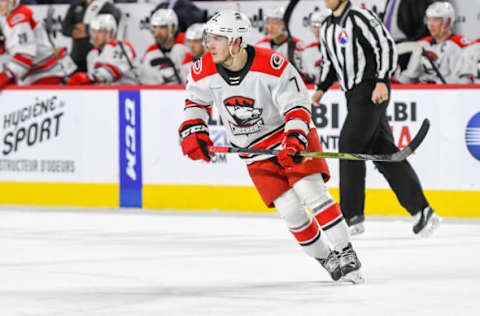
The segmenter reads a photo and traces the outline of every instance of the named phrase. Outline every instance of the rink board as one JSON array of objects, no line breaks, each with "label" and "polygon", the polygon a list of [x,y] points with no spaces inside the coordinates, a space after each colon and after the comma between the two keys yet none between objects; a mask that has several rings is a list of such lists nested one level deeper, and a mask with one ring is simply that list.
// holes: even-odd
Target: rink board
[{"label": "rink board", "polygon": [[[0,182],[0,204],[105,207],[140,207],[152,209],[183,209],[264,212],[273,211],[264,206],[250,180],[244,164],[234,155],[219,155],[213,163],[194,162],[182,156],[179,144],[177,130],[183,118],[183,104],[186,96],[182,86],[172,87],[115,87],[111,86],[80,89],[51,87],[9,89],[0,94],[1,136]],[[409,160],[419,175],[428,199],[441,215],[461,217],[480,217],[480,144],[476,136],[480,128],[480,90],[473,86],[450,86],[446,89],[429,86],[418,87],[405,86],[394,89],[388,112],[391,127],[398,147],[405,146],[418,130],[423,119],[428,117],[431,122],[431,129],[425,141]],[[344,97],[341,91],[334,89],[325,94],[322,106],[313,110],[313,118],[326,151],[338,151],[338,135],[346,114]],[[401,215],[406,214],[389,188],[387,183],[371,163],[367,163],[366,214]],[[210,133],[216,145],[228,145],[222,123],[214,111],[210,123]],[[333,196],[338,199],[338,160],[328,160],[332,176],[328,185]]]},{"label": "rink board", "polygon": [[[431,120],[431,129],[423,144],[409,160],[417,172],[425,189],[427,198],[440,214],[445,216],[480,217],[480,155],[474,156],[470,151],[476,152],[474,147],[468,148],[465,139],[467,125],[480,111],[478,86],[450,86],[448,90],[424,85],[423,89],[403,86],[393,91],[388,113],[396,144],[401,148],[407,145],[420,126],[425,117]],[[233,155],[219,155],[214,163],[194,162],[182,156],[176,133],[182,119],[183,109],[170,100],[177,99],[180,103],[185,97],[182,91],[170,90],[161,98],[157,98],[157,91],[150,90],[142,92],[142,120],[144,155],[143,207],[148,208],[253,211],[271,211],[264,206],[252,184],[243,162]],[[322,107],[314,109],[313,120],[317,126],[325,151],[338,151],[338,137],[346,112],[345,100],[340,90],[331,90],[324,96]],[[402,215],[406,214],[389,188],[388,184],[369,161],[367,170],[366,214]],[[210,133],[216,145],[228,145],[223,127],[214,110],[210,124]],[[333,196],[338,199],[338,160],[328,160],[332,176],[328,185]],[[159,140],[158,135],[164,136]]]},{"label": "rink board", "polygon": [[58,87],[47,89],[10,89],[2,92],[0,98],[1,110],[0,175],[1,203],[8,204],[37,205],[67,205],[101,207],[118,206],[118,110],[117,91],[107,90],[58,90]]}]

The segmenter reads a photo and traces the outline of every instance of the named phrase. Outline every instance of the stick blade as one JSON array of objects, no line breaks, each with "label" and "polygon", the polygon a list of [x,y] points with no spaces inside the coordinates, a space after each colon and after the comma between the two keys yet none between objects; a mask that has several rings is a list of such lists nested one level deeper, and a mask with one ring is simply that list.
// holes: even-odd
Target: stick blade
[{"label": "stick blade", "polygon": [[404,160],[414,152],[424,140],[429,130],[430,126],[430,122],[428,119],[424,119],[420,128],[414,138],[407,147],[400,151],[392,155],[390,161],[396,161],[394,162],[402,161]]},{"label": "stick blade", "polygon": [[429,130],[430,126],[430,122],[428,119],[424,119],[420,128],[418,132],[414,138],[410,143],[408,146],[412,151],[412,152],[415,151],[425,138]]}]

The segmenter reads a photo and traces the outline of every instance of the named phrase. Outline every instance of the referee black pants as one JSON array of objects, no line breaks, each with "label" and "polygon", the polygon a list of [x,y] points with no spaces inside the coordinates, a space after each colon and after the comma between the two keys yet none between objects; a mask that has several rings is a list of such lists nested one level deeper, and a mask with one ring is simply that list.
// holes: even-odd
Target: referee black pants
[{"label": "referee black pants", "polygon": [[[390,154],[399,150],[396,146],[387,119],[386,110],[389,100],[377,105],[370,100],[376,83],[372,81],[367,81],[346,92],[347,106],[348,113],[340,134],[339,145],[340,152],[381,154]],[[406,160],[401,162],[373,162],[377,168],[386,179],[401,204],[412,216],[429,205],[423,193],[420,182],[412,166]],[[348,223],[353,216],[364,216],[365,187],[366,165],[364,161],[356,161],[340,160],[340,203],[343,214]],[[388,86],[390,98],[390,84]]]}]

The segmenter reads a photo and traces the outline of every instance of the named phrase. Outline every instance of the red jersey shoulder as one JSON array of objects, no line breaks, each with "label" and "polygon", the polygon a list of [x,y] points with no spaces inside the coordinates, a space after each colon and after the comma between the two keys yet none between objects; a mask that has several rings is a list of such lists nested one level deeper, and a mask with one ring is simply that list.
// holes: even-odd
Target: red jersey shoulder
[{"label": "red jersey shoulder", "polygon": [[117,42],[116,39],[112,39],[111,41],[106,44],[109,45],[113,47],[116,47],[117,46]]},{"label": "red jersey shoulder", "polygon": [[34,19],[33,16],[33,11],[28,7],[24,5],[21,5],[9,15],[7,19],[7,22],[10,27],[14,27],[16,25],[23,23],[29,23],[32,29],[36,27],[37,23]]},{"label": "red jersey shoulder", "polygon": [[270,49],[258,47],[254,47],[255,51],[255,57],[252,65],[250,70],[255,72],[259,72],[272,75],[278,77],[283,73],[283,71],[288,64],[288,60],[281,54],[277,52]]},{"label": "red jersey shoulder", "polygon": [[456,35],[452,35],[449,39],[449,41],[451,41],[458,45],[460,48],[464,48],[471,44],[465,37],[459,34],[454,34]]},{"label": "red jersey shoulder", "polygon": [[184,44],[185,42],[185,33],[181,32],[179,33],[178,33],[175,39],[175,44]]},{"label": "red jersey shoulder", "polygon": [[190,73],[191,71],[192,78],[194,81],[198,81],[209,76],[213,75],[218,72],[217,71],[216,66],[214,62],[210,52],[208,52],[199,59],[192,64]]},{"label": "red jersey shoulder", "polygon": [[295,46],[296,51],[302,52],[305,48],[305,43],[300,39],[296,37],[292,37],[293,43],[294,41],[296,45]]},{"label": "red jersey shoulder", "polygon": [[422,41],[429,42],[429,44],[432,40],[432,36],[429,36],[422,38],[418,41]]},{"label": "red jersey shoulder", "polygon": [[185,54],[185,56],[182,62],[182,65],[184,65],[193,61],[193,57],[190,53],[186,53],[188,54]]},{"label": "red jersey shoulder", "polygon": [[270,43],[270,38],[266,37],[256,43],[255,45],[265,44],[266,43]]},{"label": "red jersey shoulder", "polygon": [[150,45],[144,53],[143,58],[145,58],[149,53],[158,49],[158,45],[155,43],[151,45]]},{"label": "red jersey shoulder", "polygon": [[136,58],[136,52],[133,46],[129,41],[125,40],[123,41],[124,45],[126,45],[131,51],[133,59],[134,58]]}]

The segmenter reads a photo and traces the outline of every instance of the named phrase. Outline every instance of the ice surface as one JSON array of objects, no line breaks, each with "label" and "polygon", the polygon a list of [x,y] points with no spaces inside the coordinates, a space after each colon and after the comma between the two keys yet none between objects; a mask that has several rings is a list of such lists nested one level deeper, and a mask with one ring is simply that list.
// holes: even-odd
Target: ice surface
[{"label": "ice surface", "polygon": [[334,284],[320,265],[304,253],[287,231],[282,220],[276,214],[252,215],[238,213],[107,210],[39,209],[2,208],[0,212],[0,315],[113,315],[118,316],[171,315],[386,315],[480,315],[480,222],[476,220],[446,220],[431,239],[419,239],[412,235],[410,218],[367,218],[365,234],[353,239],[363,265],[366,285]]}]

